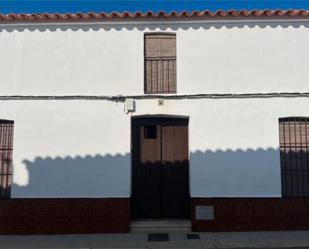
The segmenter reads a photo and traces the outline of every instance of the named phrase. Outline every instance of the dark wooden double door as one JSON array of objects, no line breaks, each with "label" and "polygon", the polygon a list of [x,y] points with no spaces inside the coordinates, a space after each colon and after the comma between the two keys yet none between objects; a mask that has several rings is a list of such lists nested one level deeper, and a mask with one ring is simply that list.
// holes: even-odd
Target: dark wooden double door
[{"label": "dark wooden double door", "polygon": [[154,117],[138,117],[132,118],[132,184],[131,215],[135,219],[189,218],[189,179],[188,156],[188,119],[176,117]]}]

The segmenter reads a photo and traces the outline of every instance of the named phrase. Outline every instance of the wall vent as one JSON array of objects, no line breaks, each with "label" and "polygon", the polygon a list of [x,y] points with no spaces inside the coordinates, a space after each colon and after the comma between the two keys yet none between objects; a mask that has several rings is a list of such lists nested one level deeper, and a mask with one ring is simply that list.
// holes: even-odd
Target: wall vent
[{"label": "wall vent", "polygon": [[195,219],[198,220],[214,220],[214,206],[209,206],[211,205],[205,206],[197,205],[195,208]]}]

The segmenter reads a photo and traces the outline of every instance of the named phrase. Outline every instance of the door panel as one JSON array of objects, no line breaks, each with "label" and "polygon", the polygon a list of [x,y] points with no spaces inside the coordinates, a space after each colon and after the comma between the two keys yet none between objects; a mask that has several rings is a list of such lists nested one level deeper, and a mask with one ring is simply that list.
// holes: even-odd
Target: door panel
[{"label": "door panel", "polygon": [[160,118],[138,118],[132,120],[132,206],[132,217],[145,219],[162,218],[185,218],[189,217],[189,187],[188,156],[188,119]]},{"label": "door panel", "polygon": [[[132,216],[135,218],[160,218],[161,214],[160,180],[161,160],[161,131],[160,127],[152,123],[148,123],[134,122],[132,125],[132,178]],[[155,130],[155,134],[153,134],[153,130]]]},{"label": "door panel", "polygon": [[189,211],[189,188],[188,153],[188,133],[187,126],[181,125],[175,125],[171,126],[162,126],[162,165],[161,182],[162,194],[161,199],[164,204],[162,210],[162,217],[179,218],[188,217]]},{"label": "door panel", "polygon": [[[140,202],[144,207],[141,208],[140,212],[142,212],[144,217],[148,217],[159,218],[160,216],[161,203],[160,196],[160,180],[161,158],[161,130],[159,126],[153,125],[149,126],[139,126],[140,134],[140,158],[137,169],[139,176],[138,183],[139,181],[139,186]],[[149,132],[150,128],[154,128],[156,132],[155,137],[147,137],[147,132]]]}]

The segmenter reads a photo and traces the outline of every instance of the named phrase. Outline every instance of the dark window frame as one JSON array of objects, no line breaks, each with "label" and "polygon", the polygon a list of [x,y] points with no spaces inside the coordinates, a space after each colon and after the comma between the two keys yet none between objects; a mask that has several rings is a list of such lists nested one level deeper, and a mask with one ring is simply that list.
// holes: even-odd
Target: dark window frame
[{"label": "dark window frame", "polygon": [[[175,32],[145,32],[144,35],[144,94],[173,94],[177,93],[177,37]],[[169,89],[165,91],[164,90],[160,91],[156,90],[155,92],[153,89],[148,89],[147,84],[147,62],[149,59],[147,56],[146,41],[147,37],[152,35],[155,36],[165,36],[163,35],[170,36],[174,36],[175,38],[175,49],[176,53],[174,58],[170,58],[166,60],[168,60],[168,67],[172,60],[174,64],[172,65],[173,71],[170,73],[174,76],[173,78],[174,80],[171,85],[172,85],[172,89]],[[168,72],[169,76],[170,72]]]},{"label": "dark window frame", "polygon": [[279,118],[279,140],[280,158],[281,180],[282,198],[309,198],[309,117],[300,117],[295,116],[289,117]]},{"label": "dark window frame", "polygon": [[144,128],[144,139],[156,139],[157,137],[157,126],[155,125],[145,125]]},{"label": "dark window frame", "polygon": [[0,119],[0,200],[10,199],[11,197],[12,174],[13,148],[13,141],[14,125],[14,121],[10,120],[8,120]]}]

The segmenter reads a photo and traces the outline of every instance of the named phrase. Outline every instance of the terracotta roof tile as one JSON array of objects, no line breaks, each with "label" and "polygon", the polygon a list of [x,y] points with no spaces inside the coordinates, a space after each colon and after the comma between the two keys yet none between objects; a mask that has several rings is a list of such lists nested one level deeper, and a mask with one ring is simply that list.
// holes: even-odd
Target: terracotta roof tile
[{"label": "terracotta roof tile", "polygon": [[83,20],[88,21],[100,21],[123,20],[127,21],[134,20],[157,19],[177,19],[182,18],[186,19],[191,18],[203,18],[207,19],[216,18],[249,18],[247,17],[256,18],[282,17],[291,18],[300,18],[309,17],[309,10],[269,10],[230,10],[226,11],[220,10],[213,12],[208,10],[200,11],[183,11],[179,12],[173,11],[168,13],[163,11],[153,12],[151,11],[130,13],[132,12],[121,12],[123,13],[115,12],[107,13],[103,12],[95,13],[91,12],[87,13],[66,13],[62,14],[58,13],[48,13],[26,14],[0,14],[0,22],[9,22],[54,21],[79,21]]}]

